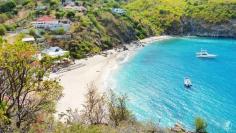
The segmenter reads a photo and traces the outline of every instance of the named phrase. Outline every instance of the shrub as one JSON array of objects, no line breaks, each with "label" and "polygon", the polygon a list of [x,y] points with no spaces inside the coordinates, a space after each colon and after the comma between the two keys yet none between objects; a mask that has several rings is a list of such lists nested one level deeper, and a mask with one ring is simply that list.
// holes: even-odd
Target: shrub
[{"label": "shrub", "polygon": [[4,26],[5,25],[0,25],[0,35],[5,35],[6,29]]},{"label": "shrub", "polygon": [[55,15],[57,19],[60,19],[64,17],[65,13],[64,11],[59,11],[58,13],[57,11]]},{"label": "shrub", "polygon": [[207,123],[204,121],[205,120],[199,117],[198,116],[195,120],[195,123],[196,133],[207,133],[206,127],[207,129]]},{"label": "shrub", "polygon": [[16,29],[16,25],[12,24],[14,25],[10,25],[4,24],[6,30],[9,31],[14,31]]},{"label": "shrub", "polygon": [[4,23],[8,18],[8,16],[7,15],[3,13],[4,14],[0,14],[0,23]]},{"label": "shrub", "polygon": [[34,29],[30,29],[29,34],[32,36],[36,37],[37,35],[36,36],[36,31]]},{"label": "shrub", "polygon": [[2,13],[6,12],[9,12],[13,10],[16,6],[16,3],[14,1],[10,0],[6,2],[2,2],[0,5],[0,12],[4,12]]},{"label": "shrub", "polygon": [[54,31],[54,33],[58,35],[62,35],[66,33],[65,32],[64,28],[60,28]]},{"label": "shrub", "polygon": [[123,95],[119,96],[117,96],[111,89],[110,92],[108,100],[108,104],[109,118],[110,122],[116,126],[117,126],[121,123],[119,122],[126,121],[134,120],[133,117],[129,111],[128,111],[126,103],[127,101],[127,96]]},{"label": "shrub", "polygon": [[71,11],[69,11],[68,13],[67,11],[66,17],[69,19],[71,19],[75,17],[75,12]]},{"label": "shrub", "polygon": [[93,84],[92,84],[88,86],[88,92],[85,97],[86,97],[86,100],[84,106],[83,104],[84,110],[83,108],[82,118],[84,119],[83,122],[89,124],[94,125],[98,124],[102,124],[104,121],[106,116],[105,101],[105,96],[100,94],[97,89],[95,85]]}]

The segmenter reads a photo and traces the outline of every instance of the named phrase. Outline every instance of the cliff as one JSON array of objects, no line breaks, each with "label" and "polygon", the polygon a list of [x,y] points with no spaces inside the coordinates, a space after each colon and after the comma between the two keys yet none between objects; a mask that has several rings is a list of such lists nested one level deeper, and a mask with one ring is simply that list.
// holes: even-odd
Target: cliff
[{"label": "cliff", "polygon": [[232,38],[236,38],[236,19],[233,19],[228,22],[222,23],[218,23],[214,24],[205,22],[207,21],[202,20],[198,20],[190,18],[183,18],[185,19],[181,19],[180,23],[172,23],[172,25],[166,29],[164,33],[166,34],[173,35],[188,35],[192,36],[211,37],[219,37]]}]

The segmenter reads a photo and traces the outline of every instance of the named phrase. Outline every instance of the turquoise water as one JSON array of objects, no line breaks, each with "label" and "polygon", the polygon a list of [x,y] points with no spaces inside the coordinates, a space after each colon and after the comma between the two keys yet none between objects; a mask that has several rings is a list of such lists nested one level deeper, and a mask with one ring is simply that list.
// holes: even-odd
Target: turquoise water
[{"label": "turquoise water", "polygon": [[[211,133],[236,133],[236,40],[228,39],[191,38],[185,38],[176,38],[168,40],[156,42],[143,48],[131,59],[120,67],[114,75],[116,91],[128,95],[129,98],[128,107],[139,120],[152,121],[156,122],[160,121],[160,125],[164,127],[173,125],[174,123],[179,122],[183,123],[188,129],[194,129],[194,119],[199,116],[205,119],[208,123],[208,131]],[[218,55],[217,59],[200,59],[195,57],[195,53],[201,50],[201,48],[206,49],[210,52]],[[191,78],[193,85],[192,89],[186,89],[183,85],[183,79],[186,75]]]}]

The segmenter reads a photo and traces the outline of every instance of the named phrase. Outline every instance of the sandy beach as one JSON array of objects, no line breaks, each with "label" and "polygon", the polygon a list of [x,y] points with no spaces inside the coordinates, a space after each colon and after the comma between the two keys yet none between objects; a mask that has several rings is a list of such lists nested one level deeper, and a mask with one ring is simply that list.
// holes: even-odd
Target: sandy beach
[{"label": "sandy beach", "polygon": [[106,92],[107,89],[105,83],[106,85],[106,79],[111,72],[117,68],[121,61],[124,61],[127,57],[131,57],[138,49],[142,48],[142,46],[155,41],[167,39],[172,38],[169,36],[156,36],[158,37],[153,37],[147,38],[143,40],[140,40],[138,44],[136,43],[126,44],[125,46],[129,49],[125,51],[124,51],[120,49],[116,50],[115,49],[103,52],[108,56],[100,55],[96,55],[92,57],[90,57],[86,59],[77,60],[76,59],[75,64],[73,69],[61,72],[52,74],[49,76],[52,78],[57,78],[59,79],[61,84],[64,88],[63,92],[63,96],[59,101],[57,105],[57,113],[64,112],[69,108],[81,110],[82,108],[82,104],[84,103],[85,99],[84,97],[87,91],[87,86],[92,83],[94,83],[97,87],[100,92]]}]

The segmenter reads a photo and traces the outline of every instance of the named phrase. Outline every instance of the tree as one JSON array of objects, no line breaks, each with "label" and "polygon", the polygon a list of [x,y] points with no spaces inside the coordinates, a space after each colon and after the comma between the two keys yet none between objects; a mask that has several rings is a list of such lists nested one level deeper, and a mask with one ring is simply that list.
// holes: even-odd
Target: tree
[{"label": "tree", "polygon": [[132,118],[132,116],[128,110],[126,106],[127,96],[124,95],[118,96],[111,90],[110,91],[108,102],[109,119],[112,123],[113,124],[116,126],[118,126],[120,122],[128,120],[131,120]]},{"label": "tree", "polygon": [[106,107],[105,96],[98,93],[96,86],[92,83],[92,84],[88,86],[88,92],[85,97],[86,97],[85,105],[84,103],[83,105],[82,118],[84,122],[84,123],[93,125],[96,124],[101,124],[105,121],[106,111]]},{"label": "tree", "polygon": [[34,29],[30,29],[29,31],[29,35],[36,37],[37,37],[36,31]]},{"label": "tree", "polygon": [[34,57],[36,54],[36,49],[32,45],[28,44],[18,41],[13,45],[5,43],[0,47],[0,100],[1,106],[0,113],[8,120],[0,124],[0,130],[3,130],[5,132],[10,132],[14,131],[27,132],[32,124],[37,121],[37,116],[44,113],[53,113],[55,110],[55,106],[56,102],[60,97],[62,93],[62,88],[57,81],[47,78],[47,76],[51,67],[51,64],[49,60],[37,61]]},{"label": "tree", "polygon": [[67,11],[66,17],[69,19],[71,19],[75,17],[75,13],[73,11],[69,11],[68,13]]},{"label": "tree", "polygon": [[0,12],[4,12],[2,13],[11,11],[16,7],[16,3],[12,0],[11,0],[4,2],[0,3]]},{"label": "tree", "polygon": [[4,23],[8,18],[8,17],[5,13],[1,13],[3,14],[0,14],[0,23]]},{"label": "tree", "polygon": [[6,29],[7,28],[3,27],[5,26],[0,24],[0,35],[5,35]]},{"label": "tree", "polygon": [[64,17],[65,13],[64,11],[58,11],[58,13],[57,11],[55,15],[57,19],[60,19]]},{"label": "tree", "polygon": [[207,127],[207,123],[204,121],[205,120],[199,117],[198,116],[195,120],[196,133],[207,133],[207,128],[206,130]]}]

